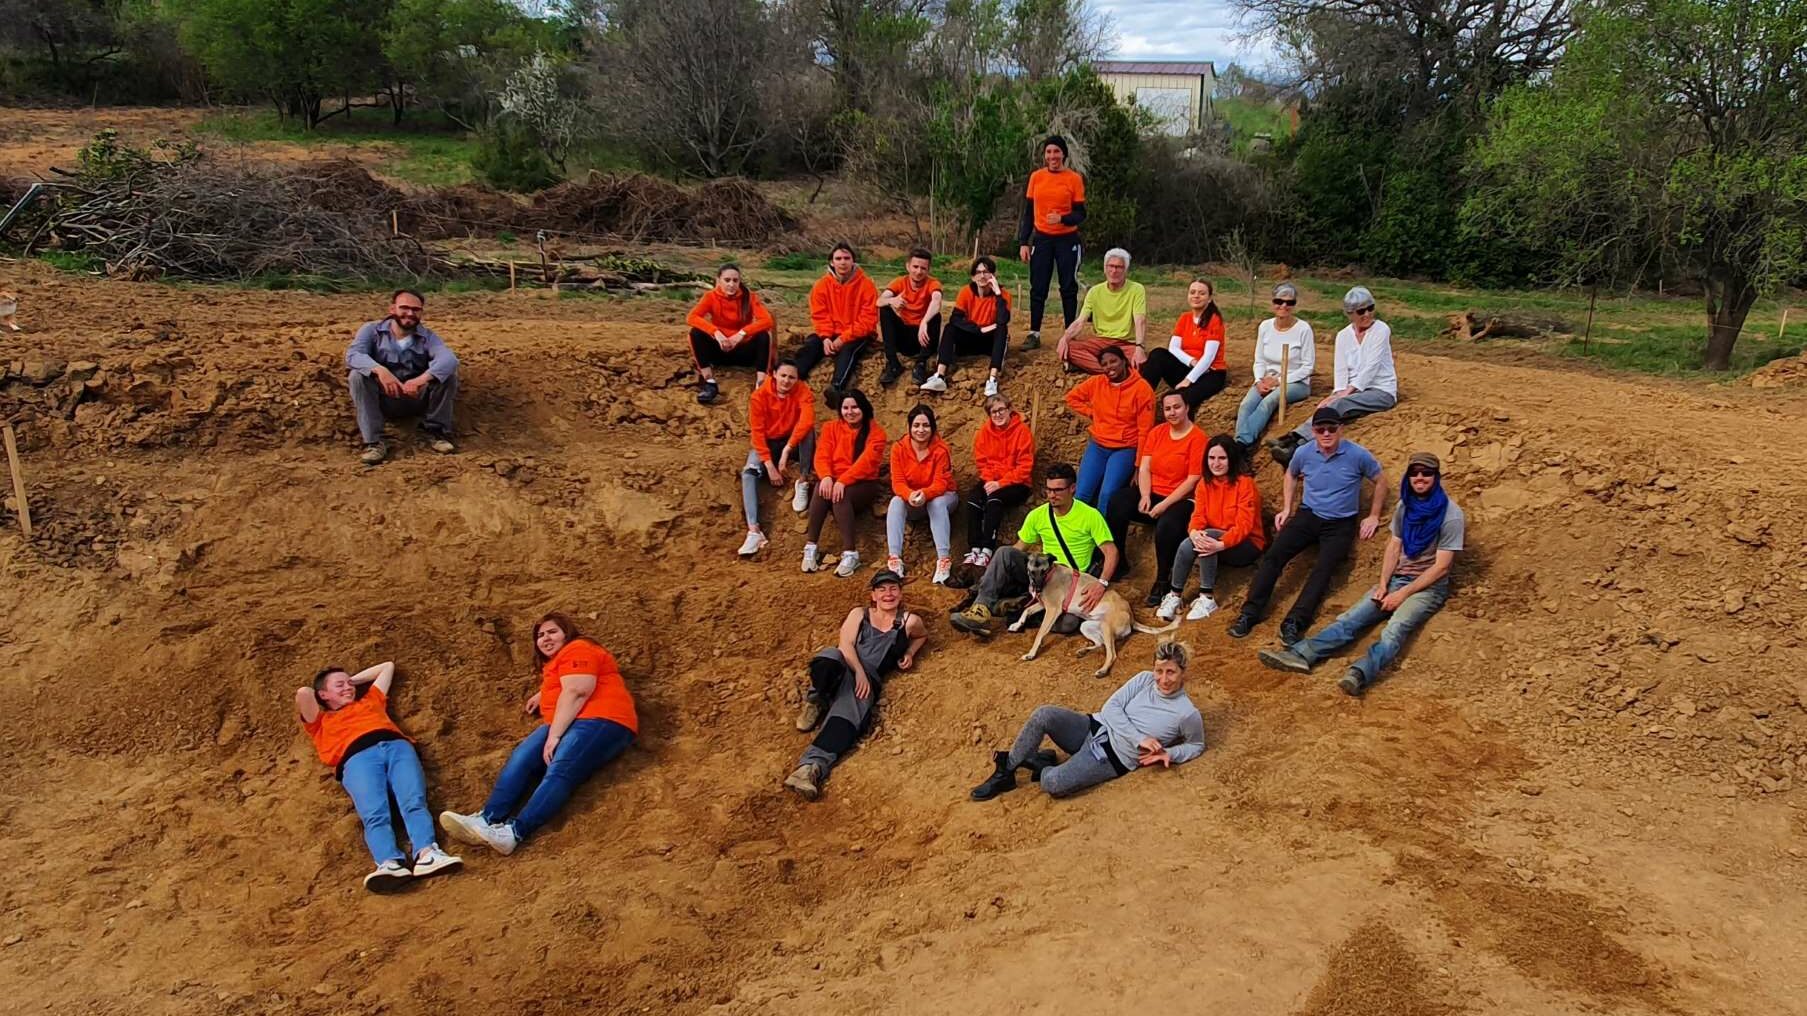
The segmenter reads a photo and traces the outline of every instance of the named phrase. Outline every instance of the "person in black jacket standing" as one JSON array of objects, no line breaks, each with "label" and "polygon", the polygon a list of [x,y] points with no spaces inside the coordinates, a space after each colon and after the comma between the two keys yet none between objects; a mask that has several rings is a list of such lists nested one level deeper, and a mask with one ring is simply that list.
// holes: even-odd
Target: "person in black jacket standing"
[{"label": "person in black jacket standing", "polygon": [[1082,255],[1079,228],[1086,218],[1084,177],[1067,166],[1068,146],[1063,136],[1051,135],[1043,144],[1044,167],[1033,172],[1028,181],[1018,233],[1019,256],[1030,265],[1030,323],[1023,349],[1034,349],[1040,347],[1040,332],[1049,286],[1057,267],[1060,275],[1060,294],[1064,319],[1069,325],[1077,316],[1078,292],[1077,268]]}]

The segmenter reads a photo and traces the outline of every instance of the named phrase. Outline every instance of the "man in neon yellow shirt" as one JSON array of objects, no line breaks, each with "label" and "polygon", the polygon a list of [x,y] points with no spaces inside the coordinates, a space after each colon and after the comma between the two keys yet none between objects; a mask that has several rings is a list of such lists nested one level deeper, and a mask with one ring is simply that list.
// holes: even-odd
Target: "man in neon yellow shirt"
[{"label": "man in neon yellow shirt", "polygon": [[[1028,551],[1035,546],[1059,563],[1093,575],[1113,573],[1119,552],[1101,513],[1073,497],[1077,484],[1075,468],[1063,462],[1049,468],[1044,480],[1047,504],[1031,509],[1025,518],[1014,546],[999,548],[979,581],[973,605],[951,617],[951,625],[970,634],[988,635],[1001,599],[1028,593]],[[1084,591],[1053,629],[1059,634],[1071,634],[1102,597],[1109,583],[1098,583]]]},{"label": "man in neon yellow shirt", "polygon": [[[1097,356],[1105,348],[1114,346],[1123,350],[1132,368],[1139,367],[1145,357],[1144,346],[1148,299],[1143,284],[1128,280],[1130,254],[1122,248],[1113,248],[1105,254],[1104,263],[1106,281],[1088,289],[1078,316],[1068,327],[1059,340],[1058,354],[1069,370],[1097,374],[1104,372]],[[1079,338],[1089,320],[1093,338]]]}]

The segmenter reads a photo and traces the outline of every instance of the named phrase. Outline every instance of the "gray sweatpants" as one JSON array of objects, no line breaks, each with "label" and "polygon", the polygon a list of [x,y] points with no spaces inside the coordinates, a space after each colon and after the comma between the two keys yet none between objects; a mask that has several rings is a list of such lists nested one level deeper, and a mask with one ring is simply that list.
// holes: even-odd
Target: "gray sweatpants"
[{"label": "gray sweatpants", "polygon": [[429,433],[449,439],[453,433],[453,411],[459,381],[455,373],[444,381],[431,380],[422,395],[415,398],[391,397],[384,394],[376,377],[353,370],[348,374],[348,385],[361,437],[365,445],[383,442],[385,420],[414,416],[421,417],[421,428]]},{"label": "gray sweatpants", "polygon": [[1097,758],[1090,742],[1091,716],[1053,705],[1043,705],[1036,708],[1014,741],[1008,758],[1013,769],[1020,766],[1040,748],[1044,737],[1051,739],[1070,758],[1059,764],[1042,770],[1039,783],[1042,789],[1052,797],[1065,797],[1116,778],[1120,775],[1107,759]]},{"label": "gray sweatpants", "polygon": [[[1378,389],[1366,389],[1338,399],[1329,405],[1341,415],[1345,424],[1363,416],[1375,414],[1389,410],[1396,405],[1396,397]],[[1303,421],[1293,432],[1303,440],[1311,440],[1311,414],[1307,413]]]},{"label": "gray sweatpants", "polygon": [[951,553],[951,513],[959,502],[959,494],[953,490],[929,501],[921,508],[911,507],[902,497],[894,495],[887,508],[887,527],[888,549],[891,555],[901,556],[904,548],[906,524],[908,520],[927,517],[938,557],[948,557]]}]

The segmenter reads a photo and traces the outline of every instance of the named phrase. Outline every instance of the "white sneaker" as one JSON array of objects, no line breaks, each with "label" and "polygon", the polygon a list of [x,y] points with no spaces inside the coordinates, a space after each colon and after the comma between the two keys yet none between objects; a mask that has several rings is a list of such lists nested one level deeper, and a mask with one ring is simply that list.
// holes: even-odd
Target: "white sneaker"
[{"label": "white sneaker", "polygon": [[366,889],[374,893],[392,893],[404,888],[413,879],[413,872],[397,860],[388,860],[377,866],[375,870],[364,877],[363,884]]},{"label": "white sneaker", "polygon": [[1156,613],[1161,620],[1170,621],[1174,619],[1182,604],[1182,600],[1179,594],[1175,592],[1167,592],[1163,598]]},{"label": "white sneaker", "polygon": [[886,567],[897,574],[901,578],[905,575],[904,564],[900,556],[895,555],[887,556]]},{"label": "white sneaker", "polygon": [[1209,594],[1201,594],[1192,602],[1185,619],[1194,621],[1204,619],[1210,616],[1218,610],[1219,606]]},{"label": "white sneaker", "polygon": [[989,549],[979,549],[974,552],[974,558],[973,563],[976,568],[983,570],[987,568],[993,557],[993,551]]},{"label": "white sneaker", "polygon": [[840,556],[839,561],[834,573],[838,577],[845,578],[850,577],[858,570],[860,563],[859,554],[855,551],[843,551]]},{"label": "white sneaker", "polygon": [[818,571],[820,567],[819,560],[819,551],[816,544],[805,544],[802,555],[801,571],[805,573],[813,573]]},{"label": "white sneaker", "polygon": [[985,398],[990,398],[996,396],[999,391],[999,386],[997,376],[992,376],[987,379],[984,387],[983,394]]},{"label": "white sneaker", "polygon": [[920,385],[920,391],[943,393],[948,390],[948,384],[946,378],[938,373],[931,376]]},{"label": "white sneaker", "polygon": [[442,811],[439,817],[440,825],[454,838],[467,844],[481,845],[485,843],[483,832],[488,826],[480,814],[463,814],[450,811]]},{"label": "white sneaker", "polygon": [[763,533],[749,530],[743,543],[737,553],[741,558],[751,558],[769,544]]},{"label": "white sneaker", "polygon": [[962,560],[962,565],[975,566],[978,564],[978,559],[980,552],[977,548],[969,550]]},{"label": "white sneaker", "polygon": [[798,479],[794,485],[794,491],[791,506],[796,513],[805,513],[808,509],[809,503],[810,485],[806,480]]},{"label": "white sneaker", "polygon": [[513,853],[519,845],[519,840],[512,826],[507,824],[485,825],[483,839],[485,844],[505,856]]},{"label": "white sneaker", "polygon": [[414,877],[421,878],[442,872],[456,871],[463,866],[461,858],[447,854],[436,845],[428,848],[424,853],[417,857],[412,872]]},{"label": "white sneaker", "polygon": [[931,582],[936,585],[945,585],[951,576],[952,557],[938,557],[936,568]]}]

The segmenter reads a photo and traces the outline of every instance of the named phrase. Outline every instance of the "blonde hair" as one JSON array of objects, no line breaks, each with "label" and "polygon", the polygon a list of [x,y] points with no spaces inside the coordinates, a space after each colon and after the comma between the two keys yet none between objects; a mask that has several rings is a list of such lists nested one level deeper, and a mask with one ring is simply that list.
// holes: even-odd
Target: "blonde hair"
[{"label": "blonde hair", "polygon": [[984,403],[984,408],[988,412],[996,408],[1012,408],[1012,403],[1008,397],[1000,393],[987,398]]},{"label": "blonde hair", "polygon": [[1172,639],[1164,639],[1157,644],[1154,656],[1155,662],[1168,661],[1174,663],[1182,672],[1187,671],[1192,653],[1192,649],[1187,643]]}]

